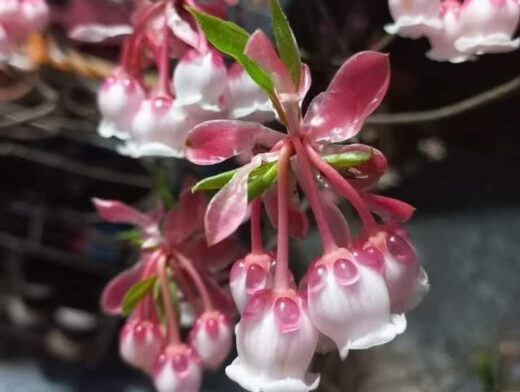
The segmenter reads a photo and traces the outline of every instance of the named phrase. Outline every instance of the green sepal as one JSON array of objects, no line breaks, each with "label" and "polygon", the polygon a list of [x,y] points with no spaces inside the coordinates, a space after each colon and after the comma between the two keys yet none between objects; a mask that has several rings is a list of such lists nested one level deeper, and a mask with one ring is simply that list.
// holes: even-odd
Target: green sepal
[{"label": "green sepal", "polygon": [[157,280],[157,276],[152,276],[148,278],[140,281],[133,285],[126,293],[123,299],[121,307],[123,315],[128,315],[152,288]]},{"label": "green sepal", "polygon": [[360,151],[351,151],[343,153],[335,154],[330,154],[322,156],[323,159],[332,166],[337,169],[344,169],[357,166],[371,159],[374,153],[368,153]]}]

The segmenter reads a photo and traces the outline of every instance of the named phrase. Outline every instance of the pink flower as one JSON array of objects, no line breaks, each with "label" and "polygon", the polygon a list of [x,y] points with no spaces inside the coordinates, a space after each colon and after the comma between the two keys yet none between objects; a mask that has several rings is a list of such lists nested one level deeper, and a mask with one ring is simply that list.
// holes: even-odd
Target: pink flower
[{"label": "pink flower", "polygon": [[461,8],[460,19],[461,36],[455,43],[456,48],[464,53],[468,53],[472,55],[479,55],[487,53],[493,53],[508,52],[517,49],[520,45],[520,39],[512,39],[518,25],[520,18],[520,4],[515,0],[465,0]]},{"label": "pink flower", "polygon": [[[364,119],[376,109],[386,92],[389,81],[389,64],[386,56],[375,52],[363,52],[353,57],[342,66],[331,82],[327,90],[314,99],[303,119],[289,118],[290,127],[319,151],[326,149],[341,152],[341,147],[327,144],[341,142],[356,135],[361,128]],[[276,144],[287,139],[287,135],[273,130],[256,123],[234,121],[219,120],[206,122],[194,128],[188,134],[186,144],[186,158],[195,164],[204,165],[214,164],[243,153],[249,153],[260,146],[271,148]],[[250,163],[242,167],[229,183],[220,190],[210,203],[206,212],[205,227],[209,243],[217,243],[235,231],[247,215],[247,181],[249,174],[263,163],[278,159],[277,151],[266,154],[257,154]],[[251,36],[245,52],[253,57],[268,69],[272,70],[277,87],[277,92],[281,99],[300,101],[308,88],[308,76],[304,78],[299,93],[291,93],[290,78],[288,74],[269,41],[262,32],[258,31]],[[376,151],[372,162],[378,162],[381,154]],[[380,167],[379,163],[374,166],[367,162],[368,167]],[[383,167],[387,166],[383,157]]]},{"label": "pink flower", "polygon": [[198,392],[200,386],[202,375],[202,370],[199,359],[196,354],[192,349],[185,345],[180,344],[176,346],[168,346],[157,358],[153,373],[155,389],[159,392]]},{"label": "pink flower", "polygon": [[428,278],[425,271],[421,267],[417,259],[416,253],[403,226],[395,223],[388,223],[378,233],[367,238],[363,243],[360,248],[354,251],[354,256],[359,260],[365,260],[376,258],[381,259],[384,266],[383,276],[387,286],[390,300],[391,313],[403,313],[413,309],[417,306],[429,290]]},{"label": "pink flower", "polygon": [[147,372],[151,372],[157,356],[160,352],[163,345],[163,339],[160,327],[159,325],[148,320],[133,319],[124,326],[120,334],[120,341],[119,345],[121,358],[127,363],[133,366],[141,369]]},{"label": "pink flower", "polygon": [[243,316],[236,329],[238,357],[226,369],[226,374],[244,388],[253,392],[272,392],[276,391],[303,392],[317,388],[320,376],[308,373],[308,368],[317,344],[318,334],[309,317],[303,301],[291,290],[284,293],[267,290],[256,293],[251,299],[245,309]]},{"label": "pink flower", "polygon": [[430,34],[429,39],[431,47],[430,51],[427,52],[427,57],[436,61],[449,61],[453,63],[460,63],[473,58],[472,56],[461,52],[455,45],[455,44],[462,34],[460,20],[461,6],[458,0],[445,0],[442,6],[441,13],[441,17],[443,21],[443,29],[439,31]]},{"label": "pink flower", "polygon": [[356,258],[354,254],[347,249],[341,248],[336,251],[325,255],[315,261],[309,273],[307,293],[308,297],[309,314],[316,328],[335,342],[342,358],[346,357],[350,349],[364,349],[390,341],[398,334],[402,333],[406,327],[406,321],[404,316],[391,315],[388,290],[382,275],[384,266],[384,261],[380,254],[374,255],[367,255],[363,258]]},{"label": "pink flower", "polygon": [[412,38],[418,38],[427,35],[433,30],[441,30],[443,25],[440,18],[441,0],[389,0],[389,4],[390,12],[395,22],[393,24],[385,26],[385,30],[390,34],[397,34],[403,37]]},{"label": "pink flower", "polygon": [[190,344],[197,352],[205,367],[211,369],[215,369],[219,367],[229,354],[232,345],[233,331],[233,327],[229,318],[222,313],[213,311],[204,313],[199,317],[190,333],[189,340]]},{"label": "pink flower", "polygon": [[122,69],[118,67],[103,83],[98,95],[98,106],[102,116],[102,120],[99,125],[98,130],[99,134],[104,137],[116,137],[123,140],[132,137],[129,133],[133,117],[144,99],[145,99],[146,93],[140,82],[135,78],[129,75]]},{"label": "pink flower", "polygon": [[268,288],[272,288],[273,274],[273,270],[272,265],[274,262],[273,256],[266,253],[260,254],[249,253],[246,257],[235,262],[230,273],[230,283],[231,293],[237,308],[241,315],[250,298],[255,294],[260,291]]}]

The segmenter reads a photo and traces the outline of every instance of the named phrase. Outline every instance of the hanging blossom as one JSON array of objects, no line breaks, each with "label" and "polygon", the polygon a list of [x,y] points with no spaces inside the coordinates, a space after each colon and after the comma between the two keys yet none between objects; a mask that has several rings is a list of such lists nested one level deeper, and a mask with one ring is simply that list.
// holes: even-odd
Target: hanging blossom
[{"label": "hanging blossom", "polygon": [[478,56],[488,53],[499,53],[512,51],[520,47],[520,38],[513,39],[520,20],[520,3],[516,0],[465,0],[461,2],[456,0],[389,0],[390,11],[395,23],[385,27],[387,32],[409,38],[428,37],[432,49],[426,54],[430,59],[438,61],[447,61],[458,63],[474,59]]},{"label": "hanging blossom", "polygon": [[[226,290],[221,287],[223,276],[230,262],[242,254],[242,248],[235,237],[230,237],[216,246],[208,247],[203,232],[203,215],[207,203],[203,194],[190,192],[193,182],[187,181],[176,206],[166,212],[161,204],[150,213],[143,213],[123,203],[113,200],[94,199],[94,203],[101,216],[108,222],[133,224],[140,230],[142,243],[140,260],[131,268],[122,272],[107,285],[102,294],[101,305],[104,311],[110,314],[130,314],[127,322],[121,331],[119,344],[121,359],[152,376],[158,392],[198,392],[204,368],[213,369],[221,365],[228,355],[232,345],[233,329],[231,319],[235,311],[232,301]],[[183,326],[192,327],[187,341],[181,342],[179,330]],[[196,318],[189,317],[192,313]]]},{"label": "hanging blossom", "polygon": [[[304,64],[298,86],[265,34],[258,30],[248,40],[243,53],[263,68],[276,85],[272,103],[288,133],[279,132],[254,122],[227,120],[207,121],[188,132],[186,158],[199,166],[216,164],[239,154],[252,154],[251,161],[238,169],[208,204],[205,216],[205,230],[209,244],[216,244],[232,235],[248,216],[248,190],[261,169],[276,167],[276,187],[251,201],[251,221],[252,249],[249,255],[237,261],[231,270],[230,283],[233,297],[243,316],[236,328],[238,357],[226,369],[227,375],[249,391],[275,391],[304,392],[318,387],[319,376],[308,371],[313,354],[334,344],[344,359],[351,349],[363,349],[386,343],[405,330],[406,324],[404,313],[417,305],[428,290],[427,278],[418,261],[406,229],[400,224],[412,216],[414,208],[404,202],[366,192],[376,184],[386,168],[386,160],[381,152],[368,146],[357,144],[342,144],[360,131],[364,121],[379,105],[387,91],[390,75],[388,56],[374,52],[362,52],[349,59],[338,71],[327,88],[312,101],[305,115],[301,115],[301,102],[310,85],[310,74]],[[310,266],[297,288],[294,283],[288,263],[288,236],[305,237],[308,226],[307,218],[297,205],[296,190],[298,186],[307,197],[319,230],[323,252]],[[347,199],[359,213],[364,226],[356,238],[352,238],[345,218],[330,196],[332,190]],[[260,204],[265,206],[269,217],[278,231],[276,255],[262,249]],[[326,160],[355,153],[365,154],[366,160],[350,166],[335,166]],[[382,224],[377,224],[371,210],[384,219]]]},{"label": "hanging blossom", "polygon": [[42,30],[46,25],[49,19],[49,10],[45,0],[3,0],[0,3],[0,63],[9,62],[13,65],[24,68],[29,66],[28,61],[24,57],[19,55],[19,47],[28,37],[30,33]]},{"label": "hanging blossom", "polygon": [[[186,4],[218,15],[224,13],[223,3],[218,0],[200,5],[192,1],[179,1],[163,0],[140,8],[135,14],[132,34],[124,42],[120,64],[104,82],[98,96],[98,104],[102,117],[98,130],[101,136],[119,138],[125,142],[118,150],[123,154],[134,157],[151,156],[184,157],[185,134],[198,123],[213,119],[248,119],[264,122],[275,118],[270,103],[265,94],[251,79],[237,63],[227,67],[221,54],[210,48],[203,33],[198,29],[192,17],[184,8]],[[154,62],[157,66],[159,76],[157,84],[153,86],[145,85],[143,69]],[[179,59],[172,76],[170,78],[170,59]],[[107,32],[108,37],[113,30]]]}]

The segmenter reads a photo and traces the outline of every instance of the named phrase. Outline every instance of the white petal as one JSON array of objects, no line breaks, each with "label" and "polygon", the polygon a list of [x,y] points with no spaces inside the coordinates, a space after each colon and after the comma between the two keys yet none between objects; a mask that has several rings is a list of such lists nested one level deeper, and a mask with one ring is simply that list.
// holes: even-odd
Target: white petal
[{"label": "white petal", "polygon": [[96,43],[104,41],[108,39],[124,36],[132,34],[133,30],[132,26],[124,24],[116,25],[106,25],[93,23],[91,24],[84,24],[76,26],[68,33],[69,38],[83,42]]}]

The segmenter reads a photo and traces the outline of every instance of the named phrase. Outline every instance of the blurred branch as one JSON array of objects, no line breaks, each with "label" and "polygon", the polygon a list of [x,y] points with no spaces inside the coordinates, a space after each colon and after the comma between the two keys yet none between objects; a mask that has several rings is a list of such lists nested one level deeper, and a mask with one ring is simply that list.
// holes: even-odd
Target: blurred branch
[{"label": "blurred branch", "polygon": [[324,2],[320,0],[314,0],[315,3],[323,19],[327,25],[334,37],[336,37],[336,42],[343,55],[346,55],[350,52],[345,42],[342,38],[342,34],[336,26],[335,22],[332,16],[326,6]]},{"label": "blurred branch", "polygon": [[395,35],[386,34],[376,42],[370,49],[370,50],[378,52],[382,52],[384,50],[394,41],[396,37]]},{"label": "blurred branch", "polygon": [[520,75],[511,80],[487,91],[456,103],[433,110],[400,113],[380,114],[376,114],[368,118],[366,123],[372,125],[412,124],[432,121],[436,121],[456,116],[463,113],[470,111],[484,105],[503,98],[517,90],[520,89]]},{"label": "blurred branch", "polygon": [[12,143],[0,143],[0,156],[14,156],[18,158],[23,159],[58,169],[67,171],[82,176],[92,178],[98,180],[130,186],[149,189],[153,184],[153,180],[145,176],[123,173],[110,170],[85,164],[57,155]]}]

